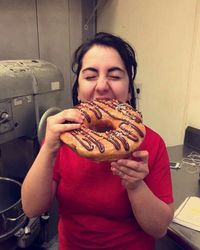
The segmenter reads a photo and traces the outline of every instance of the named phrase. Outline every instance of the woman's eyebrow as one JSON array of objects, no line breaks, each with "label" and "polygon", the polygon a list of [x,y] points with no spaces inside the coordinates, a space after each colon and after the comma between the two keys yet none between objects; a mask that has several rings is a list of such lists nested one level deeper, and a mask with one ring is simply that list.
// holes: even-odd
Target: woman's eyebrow
[{"label": "woman's eyebrow", "polygon": [[89,67],[84,69],[83,68],[82,73],[84,73],[86,71],[98,72],[98,70],[97,69],[92,67]]},{"label": "woman's eyebrow", "polygon": [[125,73],[125,72],[122,68],[118,67],[113,67],[108,70],[109,73],[115,71],[121,71],[119,72]]},{"label": "woman's eyebrow", "polygon": [[[125,73],[125,70],[121,69],[123,68],[117,67],[112,67],[108,69],[108,73],[115,72],[113,71],[118,71],[124,73]],[[82,73],[86,72],[87,71],[91,71],[97,73],[98,73],[98,70],[96,68],[92,67],[86,67],[88,68],[84,68],[82,71]]]}]

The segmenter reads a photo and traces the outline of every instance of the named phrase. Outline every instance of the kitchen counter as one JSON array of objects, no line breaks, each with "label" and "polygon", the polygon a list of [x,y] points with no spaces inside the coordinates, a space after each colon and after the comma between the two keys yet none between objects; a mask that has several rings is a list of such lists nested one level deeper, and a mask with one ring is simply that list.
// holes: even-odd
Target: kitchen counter
[{"label": "kitchen counter", "polygon": [[[190,168],[189,170],[187,166],[183,166],[179,169],[171,169],[173,187],[174,197],[174,205],[175,211],[179,207],[186,197],[191,196],[200,196],[199,168],[191,174]],[[175,223],[171,223],[169,227],[167,235],[185,249],[200,250],[200,232],[182,226]],[[169,147],[168,150],[170,161],[176,161],[181,162],[183,158],[190,154],[193,150],[194,151],[200,154],[200,151],[184,145]]]}]

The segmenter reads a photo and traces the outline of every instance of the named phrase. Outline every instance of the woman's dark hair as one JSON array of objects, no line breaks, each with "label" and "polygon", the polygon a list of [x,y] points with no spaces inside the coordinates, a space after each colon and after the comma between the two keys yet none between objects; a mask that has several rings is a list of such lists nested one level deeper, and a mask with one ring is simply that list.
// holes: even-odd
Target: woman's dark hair
[{"label": "woman's dark hair", "polygon": [[95,37],[87,41],[80,46],[78,48],[75,52],[73,58],[72,67],[72,71],[75,73],[76,77],[73,87],[72,92],[73,104],[75,105],[79,103],[78,98],[78,79],[80,71],[82,67],[82,60],[85,54],[92,46],[96,45],[100,45],[115,48],[113,49],[117,50],[121,57],[127,71],[129,79],[129,90],[131,94],[131,98],[130,103],[135,109],[136,105],[135,94],[134,85],[134,81],[137,71],[137,63],[135,57],[135,52],[133,48],[125,41],[121,38],[112,34],[102,32],[95,34]]}]

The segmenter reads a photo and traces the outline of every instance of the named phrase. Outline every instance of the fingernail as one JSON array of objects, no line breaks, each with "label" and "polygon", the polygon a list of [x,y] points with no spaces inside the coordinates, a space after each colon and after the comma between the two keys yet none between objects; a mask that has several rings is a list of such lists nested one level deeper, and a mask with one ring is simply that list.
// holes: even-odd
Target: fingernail
[{"label": "fingernail", "polygon": [[133,154],[133,156],[137,157],[137,152],[133,152],[132,156]]}]

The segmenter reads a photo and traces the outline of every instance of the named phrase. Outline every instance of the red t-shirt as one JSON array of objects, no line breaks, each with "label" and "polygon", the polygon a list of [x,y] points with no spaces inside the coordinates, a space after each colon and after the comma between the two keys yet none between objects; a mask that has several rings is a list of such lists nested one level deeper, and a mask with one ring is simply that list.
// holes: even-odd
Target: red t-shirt
[{"label": "red t-shirt", "polygon": [[[91,250],[109,249],[118,250],[150,250],[154,249],[154,239],[143,231],[137,222],[132,211],[130,203],[125,189],[122,185],[119,177],[112,174],[109,162],[104,162],[98,163],[79,156],[71,150],[64,144],[60,149],[57,158],[54,170],[54,180],[58,182],[57,197],[59,204],[59,223],[58,227],[59,235],[59,250]],[[150,129],[146,127],[146,136],[139,150],[147,150],[149,153],[149,174],[145,179],[146,183],[155,195],[168,204],[173,202],[171,179],[168,156],[164,142],[159,135]]]}]

